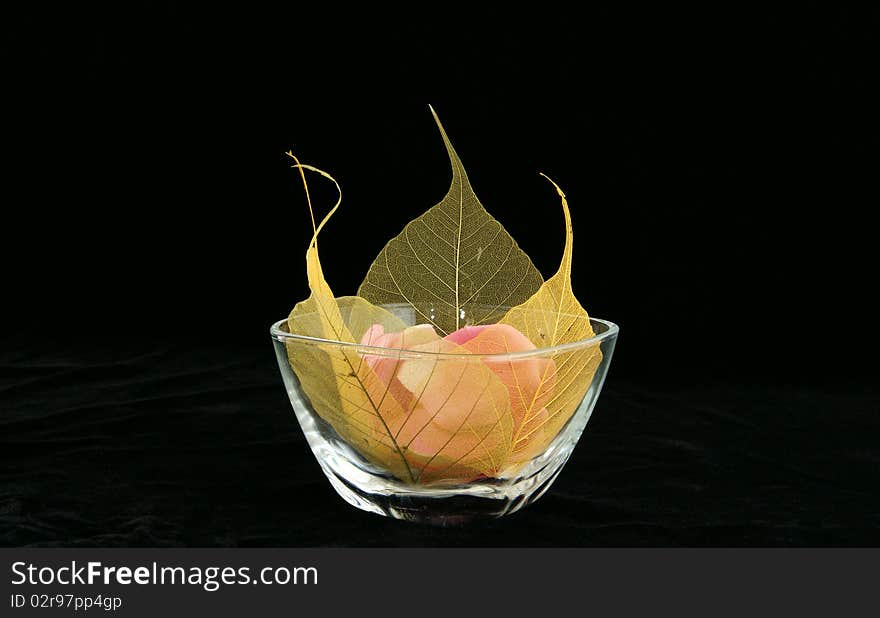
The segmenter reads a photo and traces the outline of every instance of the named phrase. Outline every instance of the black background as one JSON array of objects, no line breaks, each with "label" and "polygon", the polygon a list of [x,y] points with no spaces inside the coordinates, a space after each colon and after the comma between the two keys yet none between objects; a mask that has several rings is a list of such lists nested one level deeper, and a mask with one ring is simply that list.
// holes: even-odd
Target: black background
[{"label": "black background", "polygon": [[[529,12],[451,7],[318,11],[297,3],[282,11],[202,12],[166,3],[135,3],[123,12],[31,10],[4,19],[5,120],[2,341],[0,361],[0,543],[9,544],[248,545],[371,544],[732,545],[877,544],[880,507],[874,311],[866,295],[875,287],[874,231],[864,216],[876,207],[876,13],[802,7],[795,11],[586,9],[583,18],[543,4]],[[343,186],[345,202],[322,238],[322,262],[337,294],[354,293],[370,262],[389,238],[446,192],[449,164],[426,105],[438,111],[484,203],[547,275],[557,266],[564,236],[557,198],[537,171],[549,173],[569,195],[575,230],[575,291],[591,314],[620,323],[622,333],[605,392],[576,455],[548,498],[510,520],[442,534],[357,513],[335,497],[306,449],[278,377],[267,328],[306,295],[304,253],[311,232],[306,206],[284,150],[333,173]]]}]

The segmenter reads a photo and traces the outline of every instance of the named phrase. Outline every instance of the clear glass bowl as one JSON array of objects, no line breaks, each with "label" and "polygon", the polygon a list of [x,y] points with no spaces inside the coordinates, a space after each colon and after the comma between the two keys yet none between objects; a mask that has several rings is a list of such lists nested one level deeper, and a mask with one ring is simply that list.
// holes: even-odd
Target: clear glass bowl
[{"label": "clear glass bowl", "polygon": [[[442,525],[459,525],[476,518],[496,518],[516,511],[541,497],[559,474],[587,424],[600,393],[610,363],[619,329],[614,323],[590,317],[594,337],[559,346],[506,353],[487,354],[431,352],[331,341],[288,333],[287,319],[273,323],[270,331],[283,380],[293,408],[309,444],[328,480],[343,499],[360,509],[400,519]],[[505,447],[500,441],[481,436],[480,446],[495,465],[490,473],[475,463],[469,468],[461,466],[470,451],[461,446],[457,465],[437,466],[438,457],[417,456],[415,445],[428,432],[411,431],[404,425],[414,413],[395,427],[382,420],[382,427],[398,440],[393,440],[397,457],[406,464],[406,473],[383,460],[376,449],[363,447],[357,433],[339,425],[338,417],[327,411],[327,401],[339,401],[340,393],[311,392],[312,398],[323,402],[314,407],[297,372],[319,370],[321,362],[313,362],[326,354],[353,357],[378,368],[377,359],[393,363],[395,377],[428,367],[432,376],[451,373],[460,377],[456,385],[481,372],[497,382],[492,398],[500,407],[515,408],[501,384],[523,388],[524,376],[535,375],[536,369],[552,367],[554,382],[527,395],[531,398],[544,397],[551,402],[542,411],[541,422],[531,421],[537,429],[527,428],[523,418],[517,434],[529,439],[512,441],[503,457],[495,457],[490,450]],[[417,313],[408,305],[389,305],[384,307],[410,327],[417,323]],[[439,394],[449,408],[474,400],[476,396],[452,391]],[[516,426],[505,433],[512,438]],[[467,435],[456,436],[455,440],[467,440]]]}]

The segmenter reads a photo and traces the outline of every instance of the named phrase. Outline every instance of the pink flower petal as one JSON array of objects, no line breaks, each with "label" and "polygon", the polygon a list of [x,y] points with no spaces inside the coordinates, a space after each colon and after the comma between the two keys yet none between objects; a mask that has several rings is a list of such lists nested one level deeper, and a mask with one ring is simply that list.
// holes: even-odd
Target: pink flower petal
[{"label": "pink flower petal", "polygon": [[[376,396],[382,397],[388,391],[398,402],[402,411],[399,417],[383,419],[411,462],[421,466],[422,480],[456,479],[465,480],[479,476],[486,461],[513,448],[519,461],[534,456],[533,450],[547,417],[546,403],[552,395],[555,379],[555,363],[549,358],[499,359],[484,356],[534,350],[534,344],[514,327],[501,324],[464,327],[441,339],[430,325],[413,326],[398,333],[385,333],[383,326],[376,323],[365,332],[361,344],[426,353],[423,357],[398,357],[392,352],[386,354],[363,352],[362,356],[376,377]],[[508,414],[508,404],[513,421],[513,444],[502,444],[504,432],[497,430],[503,414]],[[438,353],[460,354],[465,352],[473,353],[475,358],[434,356]]]},{"label": "pink flower petal", "polygon": [[[547,417],[545,407],[553,393],[556,379],[556,368],[553,359],[536,356],[528,358],[514,359],[483,357],[483,362],[498,376],[508,389],[514,423],[515,449],[525,447],[525,440],[535,439],[542,435],[542,426]],[[486,355],[501,354],[535,350],[536,346],[522,333],[515,328],[504,323],[482,326],[466,327],[449,335],[446,339],[454,339],[462,342],[461,346],[473,354]]]},{"label": "pink flower petal", "polygon": [[453,332],[445,337],[445,339],[459,345],[463,345],[481,333],[485,329],[489,327],[484,325],[482,326],[466,326]]}]

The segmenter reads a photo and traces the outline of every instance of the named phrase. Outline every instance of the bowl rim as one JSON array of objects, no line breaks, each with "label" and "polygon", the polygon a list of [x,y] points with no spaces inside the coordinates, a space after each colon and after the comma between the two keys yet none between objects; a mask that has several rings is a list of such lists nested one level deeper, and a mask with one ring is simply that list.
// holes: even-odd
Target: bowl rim
[{"label": "bowl rim", "polygon": [[545,356],[597,345],[606,339],[615,338],[619,332],[619,326],[611,321],[590,316],[590,322],[601,324],[608,328],[603,333],[584,339],[559,345],[515,352],[506,352],[487,354],[478,354],[454,352],[436,352],[409,350],[404,348],[393,348],[341,341],[294,334],[281,330],[281,327],[287,323],[287,318],[279,320],[271,325],[270,332],[272,339],[281,342],[292,341],[313,345],[328,345],[336,347],[354,349],[360,353],[398,358],[429,358],[511,360]]}]

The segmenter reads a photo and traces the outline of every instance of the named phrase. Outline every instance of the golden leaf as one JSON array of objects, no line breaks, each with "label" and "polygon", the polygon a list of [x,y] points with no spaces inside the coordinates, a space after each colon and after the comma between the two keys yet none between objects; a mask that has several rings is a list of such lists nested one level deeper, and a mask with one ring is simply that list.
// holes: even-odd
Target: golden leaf
[{"label": "golden leaf", "polygon": [[420,321],[434,325],[444,336],[464,326],[487,323],[497,318],[498,310],[521,303],[534,294],[544,280],[529,258],[500,224],[482,206],[473,191],[464,168],[435,112],[431,110],[445,144],[452,168],[452,185],[443,200],[409,223],[398,236],[389,241],[373,263],[357,293],[374,304],[408,303],[419,313]]},{"label": "golden leaf", "polygon": [[[552,362],[544,367],[542,379],[544,387],[538,389],[525,407],[525,413],[514,428],[512,449],[509,464],[522,463],[543,452],[574,413],[584,397],[602,357],[599,345],[595,345],[555,354]],[[587,313],[573,294],[571,283],[572,249],[573,239],[571,217],[565,194],[550,178],[542,174],[555,187],[562,202],[566,227],[566,241],[560,267],[556,274],[545,282],[533,296],[520,305],[509,310],[499,323],[512,326],[525,335],[539,348],[553,347],[586,339],[595,336]]]},{"label": "golden leaf", "polygon": [[[494,374],[478,361],[459,357],[446,358],[433,353],[456,354],[462,350],[433,333],[429,341],[418,339],[407,342],[405,325],[391,313],[359,297],[335,298],[322,270],[317,247],[318,235],[341,203],[341,191],[334,178],[318,169],[301,163],[290,152],[309,196],[304,170],[310,170],[332,180],[340,194],[338,202],[316,227],[312,214],[313,234],[306,256],[310,297],[294,307],[287,321],[290,333],[329,341],[325,343],[288,340],[288,359],[316,413],[331,425],[343,440],[368,459],[404,481],[425,483],[435,481],[468,480],[480,475],[495,476],[509,453],[513,425],[506,390]],[[398,347],[429,353],[412,359],[402,357],[400,351],[368,347],[376,327],[390,333],[401,333]]]}]

